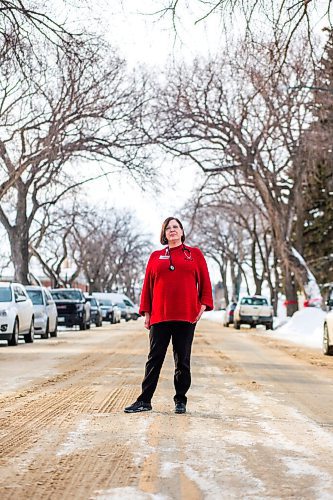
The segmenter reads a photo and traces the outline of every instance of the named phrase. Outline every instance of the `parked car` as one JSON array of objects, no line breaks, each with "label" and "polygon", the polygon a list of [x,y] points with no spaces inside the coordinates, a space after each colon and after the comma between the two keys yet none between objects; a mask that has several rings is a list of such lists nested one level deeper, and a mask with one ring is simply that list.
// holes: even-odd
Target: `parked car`
[{"label": "parked car", "polygon": [[90,311],[91,315],[91,323],[93,323],[98,327],[102,326],[102,310],[98,300],[94,297],[90,296],[86,296],[86,300],[90,303],[91,309]]},{"label": "parked car", "polygon": [[63,326],[70,327],[78,325],[81,330],[89,329],[91,324],[90,311],[90,302],[86,300],[81,290],[77,288],[59,288],[57,289],[52,289],[51,293],[56,305],[58,313],[58,325]]},{"label": "parked car", "polygon": [[124,296],[123,301],[129,308],[129,310],[131,317],[132,320],[137,320],[140,316],[139,311],[139,307],[135,304],[126,296]]},{"label": "parked car", "polygon": [[50,292],[45,287],[29,285],[25,287],[33,305],[34,315],[34,322],[35,334],[40,334],[41,338],[46,339],[50,337],[57,337],[57,321],[58,315],[56,305]]},{"label": "parked car", "polygon": [[124,301],[121,301],[116,303],[116,305],[120,308],[121,312],[121,318],[125,320],[126,322],[130,320],[132,318],[130,306],[126,305]]},{"label": "parked car", "polygon": [[323,328],[323,353],[326,355],[333,355],[333,288],[329,293],[329,295],[326,304],[328,308],[328,311],[325,318]]},{"label": "parked car", "polygon": [[102,316],[104,321],[108,321],[113,324],[120,322],[121,318],[121,310],[116,304],[117,298],[115,293],[101,292],[92,292],[92,296],[98,299],[102,312]]},{"label": "parked car", "polygon": [[97,298],[102,310],[103,321],[108,321],[113,324],[116,323],[120,323],[121,317],[121,310],[116,304],[113,300],[112,293],[101,293],[93,292],[93,296]]},{"label": "parked car", "polygon": [[137,305],[133,304],[133,302],[126,296],[122,294],[119,294],[119,299],[117,300],[121,300],[116,304],[121,310],[122,317],[121,315],[121,317],[127,321],[131,320],[137,320],[139,316],[140,317],[139,313],[139,309]]},{"label": "parked car", "polygon": [[234,325],[235,329],[240,329],[240,324],[248,324],[252,327],[259,325],[265,325],[267,330],[273,328],[273,309],[265,297],[258,295],[252,296],[244,296],[238,301],[234,311]]},{"label": "parked car", "polygon": [[34,318],[33,305],[23,285],[18,283],[4,282],[0,282],[0,340],[7,340],[8,344],[13,346],[18,345],[19,335],[24,335],[24,339],[26,343],[30,343],[34,341]]},{"label": "parked car", "polygon": [[113,310],[112,319],[112,323],[120,323],[121,319],[121,310],[117,304],[115,303],[113,303]]},{"label": "parked car", "polygon": [[223,324],[224,326],[228,327],[229,325],[234,323],[234,311],[236,307],[237,303],[238,302],[230,302],[225,311],[224,319]]}]

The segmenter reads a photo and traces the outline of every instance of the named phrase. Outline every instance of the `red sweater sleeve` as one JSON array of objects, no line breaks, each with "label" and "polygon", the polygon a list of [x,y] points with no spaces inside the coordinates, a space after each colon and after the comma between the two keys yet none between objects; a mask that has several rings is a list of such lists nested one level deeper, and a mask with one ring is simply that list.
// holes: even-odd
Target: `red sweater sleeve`
[{"label": "red sweater sleeve", "polygon": [[202,305],[206,305],[206,310],[208,311],[213,310],[213,305],[212,288],[208,270],[207,264],[204,256],[201,251],[197,249],[199,260],[199,270],[198,268],[199,273],[198,286],[199,299]]},{"label": "red sweater sleeve", "polygon": [[147,264],[144,281],[142,290],[139,310],[139,314],[143,316],[145,312],[151,313],[152,306],[153,286],[152,263],[152,259],[153,253],[149,259]]}]

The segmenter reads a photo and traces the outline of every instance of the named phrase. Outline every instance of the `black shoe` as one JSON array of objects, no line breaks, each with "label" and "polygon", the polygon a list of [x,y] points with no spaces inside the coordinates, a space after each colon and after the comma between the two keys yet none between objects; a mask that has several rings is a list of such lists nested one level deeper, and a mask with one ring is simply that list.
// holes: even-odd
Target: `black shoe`
[{"label": "black shoe", "polygon": [[186,404],[182,402],[176,402],[175,407],[175,413],[177,414],[181,414],[186,413]]},{"label": "black shoe", "polygon": [[150,403],[148,403],[141,401],[136,401],[131,405],[125,408],[124,411],[124,412],[129,413],[134,413],[148,411],[152,410],[152,407]]}]

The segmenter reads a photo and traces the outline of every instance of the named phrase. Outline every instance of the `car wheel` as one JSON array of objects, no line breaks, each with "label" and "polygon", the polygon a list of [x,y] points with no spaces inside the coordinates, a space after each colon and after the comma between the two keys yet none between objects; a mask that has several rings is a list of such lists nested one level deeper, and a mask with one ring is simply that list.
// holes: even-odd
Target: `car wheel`
[{"label": "car wheel", "polygon": [[326,355],[333,355],[333,345],[332,347],[329,343],[329,334],[327,325],[325,322],[324,326],[323,341],[323,354]]},{"label": "car wheel", "polygon": [[50,337],[57,337],[58,329],[57,331],[58,324],[56,320],[55,327],[55,328],[53,332],[50,332]]},{"label": "car wheel", "polygon": [[45,332],[44,334],[41,334],[41,338],[44,339],[48,339],[49,337],[49,320],[47,320],[47,322]]},{"label": "car wheel", "polygon": [[241,329],[240,328],[240,322],[236,321],[234,323],[234,328],[237,330]]},{"label": "car wheel", "polygon": [[24,339],[26,343],[33,343],[34,341],[34,318],[32,318],[31,324],[30,326],[29,333],[24,335]]},{"label": "car wheel", "polygon": [[84,317],[83,315],[82,322],[79,326],[80,330],[86,330],[87,326],[86,319],[85,315]]},{"label": "car wheel", "polygon": [[87,324],[86,322],[86,329],[88,329],[88,331],[91,327],[91,325],[90,320]]},{"label": "car wheel", "polygon": [[12,337],[7,341],[9,346],[15,346],[18,344],[19,336],[19,328],[18,319],[16,318],[14,323]]},{"label": "car wheel", "polygon": [[266,326],[266,330],[272,330],[273,328],[273,323],[270,323],[265,325]]}]

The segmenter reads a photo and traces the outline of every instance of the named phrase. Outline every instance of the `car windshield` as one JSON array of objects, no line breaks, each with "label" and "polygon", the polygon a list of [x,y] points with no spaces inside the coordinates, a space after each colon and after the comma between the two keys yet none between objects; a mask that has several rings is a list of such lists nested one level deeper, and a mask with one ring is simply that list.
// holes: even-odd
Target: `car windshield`
[{"label": "car windshield", "polygon": [[59,300],[81,300],[81,294],[79,291],[73,290],[60,290],[58,291],[52,291],[51,293],[54,299]]},{"label": "car windshield", "polygon": [[27,292],[31,300],[34,305],[43,305],[43,301],[42,292],[41,290],[27,290]]},{"label": "car windshield", "polygon": [[246,297],[248,298],[243,298],[241,301],[241,305],[255,305],[257,306],[262,305],[266,305],[268,304],[266,299],[265,298],[251,297]]},{"label": "car windshield", "polygon": [[10,302],[12,299],[12,295],[11,288],[9,287],[1,287],[0,290],[0,302]]},{"label": "car windshield", "polygon": [[99,301],[101,306],[107,306],[111,307],[112,305],[112,301],[108,299],[100,299],[100,301]]},{"label": "car windshield", "polygon": [[120,308],[124,309],[126,306],[124,302],[119,303],[115,304]]}]

